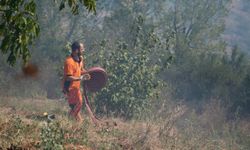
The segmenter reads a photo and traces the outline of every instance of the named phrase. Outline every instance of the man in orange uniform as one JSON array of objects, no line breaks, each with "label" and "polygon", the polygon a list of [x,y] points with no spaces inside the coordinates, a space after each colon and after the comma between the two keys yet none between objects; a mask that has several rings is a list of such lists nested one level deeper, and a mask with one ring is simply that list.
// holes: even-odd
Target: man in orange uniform
[{"label": "man in orange uniform", "polygon": [[83,100],[82,102],[82,97],[80,85],[81,85],[81,80],[88,80],[90,79],[90,75],[86,73],[85,69],[84,68],[84,64],[82,54],[83,53],[85,49],[83,44],[78,42],[74,42],[71,47],[72,51],[71,50],[71,55],[66,58],[64,65],[64,85],[63,90],[67,97],[70,108],[69,115],[73,117],[78,121],[81,122],[82,120],[80,113],[82,106]]}]

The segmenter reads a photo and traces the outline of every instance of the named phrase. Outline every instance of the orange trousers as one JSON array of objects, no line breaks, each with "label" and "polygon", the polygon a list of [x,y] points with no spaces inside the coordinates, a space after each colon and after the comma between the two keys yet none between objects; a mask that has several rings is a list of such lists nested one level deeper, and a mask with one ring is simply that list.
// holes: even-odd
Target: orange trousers
[{"label": "orange trousers", "polygon": [[69,112],[69,115],[74,117],[76,120],[80,120],[81,119],[80,114],[80,110],[81,112],[83,102],[82,99],[82,95],[80,89],[73,88],[75,89],[70,89],[68,93],[67,92],[67,97],[70,108],[71,108]]}]

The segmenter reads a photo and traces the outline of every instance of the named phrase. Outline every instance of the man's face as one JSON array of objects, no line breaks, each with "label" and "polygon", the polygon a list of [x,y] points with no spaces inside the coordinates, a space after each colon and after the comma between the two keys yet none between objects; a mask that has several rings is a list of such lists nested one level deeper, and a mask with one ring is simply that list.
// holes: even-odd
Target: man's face
[{"label": "man's face", "polygon": [[78,54],[80,56],[81,56],[85,50],[84,46],[81,42],[80,47]]}]

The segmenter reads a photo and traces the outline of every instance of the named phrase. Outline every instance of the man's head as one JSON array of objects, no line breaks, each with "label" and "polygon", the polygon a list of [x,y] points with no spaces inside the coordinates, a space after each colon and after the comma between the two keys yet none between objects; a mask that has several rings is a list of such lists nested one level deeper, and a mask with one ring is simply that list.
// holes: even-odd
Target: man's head
[{"label": "man's head", "polygon": [[75,41],[77,42],[74,42],[71,46],[73,56],[74,55],[76,55],[81,56],[84,51],[85,51],[83,43],[82,43]]}]

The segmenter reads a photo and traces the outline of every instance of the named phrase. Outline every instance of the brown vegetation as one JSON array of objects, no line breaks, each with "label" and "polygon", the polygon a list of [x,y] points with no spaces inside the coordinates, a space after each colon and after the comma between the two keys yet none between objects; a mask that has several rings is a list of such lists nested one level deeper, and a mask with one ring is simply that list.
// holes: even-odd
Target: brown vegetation
[{"label": "brown vegetation", "polygon": [[[150,149],[154,150],[161,149],[174,149],[178,150],[189,149],[201,149],[205,150],[216,149],[245,149],[249,148],[250,134],[250,124],[248,119],[242,120],[227,121],[225,117],[224,109],[215,101],[207,105],[205,110],[202,114],[197,114],[186,106],[182,105],[178,105],[164,114],[166,115],[158,120],[149,119],[145,121],[134,120],[126,121],[119,118],[101,118],[102,125],[98,127],[91,123],[90,119],[85,115],[85,120],[83,124],[79,124],[67,118],[67,109],[66,102],[60,101],[29,99],[31,100],[23,100],[7,97],[9,98],[1,98],[0,111],[0,144],[2,149],[11,148],[36,149],[44,148],[44,142],[41,136],[51,137],[41,132],[44,128],[46,129],[50,127],[51,135],[56,137],[59,132],[53,132],[53,127],[59,128],[64,136],[59,140],[63,141],[60,148],[69,149],[145,149]],[[48,123],[47,118],[43,116],[43,111],[57,115],[55,121]],[[59,126],[53,126],[57,124]]]}]

